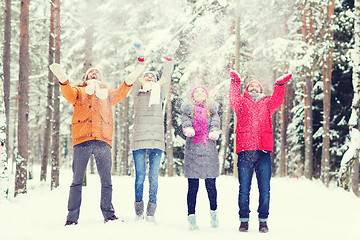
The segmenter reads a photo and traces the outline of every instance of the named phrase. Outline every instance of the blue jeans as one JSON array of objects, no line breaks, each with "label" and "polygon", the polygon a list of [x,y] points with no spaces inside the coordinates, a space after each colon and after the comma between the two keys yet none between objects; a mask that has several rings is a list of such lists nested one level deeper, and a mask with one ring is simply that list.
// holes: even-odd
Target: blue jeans
[{"label": "blue jeans", "polygon": [[268,221],[267,220],[269,214],[270,192],[271,166],[271,160],[270,153],[259,150],[249,150],[238,153],[238,161],[237,165],[238,169],[239,189],[238,203],[239,207],[239,217],[241,222],[249,222],[249,215],[250,211],[249,207],[250,195],[251,183],[254,170],[255,170],[257,181],[258,183],[259,195],[258,218],[260,222]]},{"label": "blue jeans", "polygon": [[146,163],[145,159],[146,155],[146,152],[148,152],[149,158],[149,171],[148,175],[149,179],[149,201],[155,204],[157,200],[158,182],[158,176],[162,151],[163,150],[157,149],[140,149],[133,151],[133,156],[135,167],[136,178],[135,179],[135,202],[139,202],[143,200],[143,188],[146,175]]}]

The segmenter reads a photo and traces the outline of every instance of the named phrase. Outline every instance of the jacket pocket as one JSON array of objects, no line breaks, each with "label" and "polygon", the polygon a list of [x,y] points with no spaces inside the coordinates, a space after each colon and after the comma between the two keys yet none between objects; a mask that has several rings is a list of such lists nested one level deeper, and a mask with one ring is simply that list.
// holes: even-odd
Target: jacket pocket
[{"label": "jacket pocket", "polygon": [[88,118],[84,119],[73,119],[72,122],[72,131],[73,139],[79,139],[88,136],[90,136],[91,132],[91,126]]},{"label": "jacket pocket", "polygon": [[265,149],[273,149],[273,134],[274,133],[266,131],[268,132],[262,132],[261,140],[262,148]]},{"label": "jacket pocket", "polygon": [[103,137],[109,140],[111,140],[113,135],[113,124],[114,126],[113,120],[110,120],[106,121],[102,116],[101,118],[102,124],[101,128],[101,132]]}]

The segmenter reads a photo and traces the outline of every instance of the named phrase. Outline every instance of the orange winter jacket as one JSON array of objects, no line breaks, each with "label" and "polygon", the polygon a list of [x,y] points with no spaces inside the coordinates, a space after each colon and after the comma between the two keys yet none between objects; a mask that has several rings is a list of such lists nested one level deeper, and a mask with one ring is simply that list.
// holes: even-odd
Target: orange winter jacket
[{"label": "orange winter jacket", "polygon": [[74,112],[72,120],[72,126],[73,146],[89,140],[100,140],[105,142],[112,146],[113,124],[112,106],[118,103],[126,97],[132,86],[133,85],[128,85],[124,82],[118,89],[107,89],[109,94],[107,99],[101,100],[94,95],[96,94],[88,95],[85,91],[85,87],[86,85],[78,87],[71,87],[68,79],[65,83],[60,83],[61,90],[64,97],[68,102],[74,106]]}]

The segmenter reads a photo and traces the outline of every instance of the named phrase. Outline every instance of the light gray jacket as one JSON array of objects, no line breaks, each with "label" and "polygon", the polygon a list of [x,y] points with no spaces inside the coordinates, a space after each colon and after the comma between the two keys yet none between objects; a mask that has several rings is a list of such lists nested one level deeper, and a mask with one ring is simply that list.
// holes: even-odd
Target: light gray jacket
[{"label": "light gray jacket", "polygon": [[[184,165],[184,174],[186,178],[197,178],[202,179],[211,178],[215,178],[219,176],[219,161],[218,152],[216,148],[216,141],[209,139],[206,147],[205,143],[199,143],[195,144],[193,141],[193,137],[187,137],[186,140],[185,150]],[[207,118],[208,126],[208,133],[220,130],[220,118],[217,112],[217,107],[215,103],[210,103],[211,116]],[[193,117],[190,116],[193,110],[193,106],[190,102],[186,102],[182,104],[181,109],[183,113],[182,116],[182,128],[193,127]]]},{"label": "light gray jacket", "polygon": [[132,151],[140,149],[159,149],[165,152],[164,131],[164,118],[162,108],[162,102],[167,95],[169,88],[173,66],[173,61],[167,61],[164,65],[164,69],[161,77],[159,82],[162,82],[161,87],[161,91],[160,95],[161,99],[160,104],[148,106],[150,95],[151,90],[147,92],[139,92],[140,86],[140,82],[138,81],[135,82],[131,90],[131,94],[134,98],[134,123],[132,135],[131,140],[131,149]]}]

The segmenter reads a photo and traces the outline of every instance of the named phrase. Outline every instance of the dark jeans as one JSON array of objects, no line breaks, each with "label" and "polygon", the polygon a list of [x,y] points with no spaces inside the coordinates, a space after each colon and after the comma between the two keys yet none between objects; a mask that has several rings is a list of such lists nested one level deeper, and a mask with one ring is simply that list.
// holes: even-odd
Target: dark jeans
[{"label": "dark jeans", "polygon": [[[199,179],[192,178],[188,178],[188,192],[187,197],[188,215],[193,214],[195,214],[195,211],[197,194],[199,186]],[[216,178],[209,178],[205,179],[205,184],[210,204],[210,210],[216,210],[217,208],[217,195],[216,182]]]},{"label": "dark jeans", "polygon": [[82,191],[82,187],[87,164],[92,153],[94,155],[101,183],[101,193],[100,206],[104,218],[108,218],[114,215],[114,209],[112,203],[112,193],[111,170],[112,165],[111,154],[111,149],[110,145],[102,141],[94,140],[90,140],[74,146],[74,151],[72,168],[73,172],[73,180],[70,189],[68,204],[68,213],[67,220],[75,222],[79,219]]},{"label": "dark jeans", "polygon": [[239,189],[238,203],[239,207],[239,215],[240,221],[245,222],[249,221],[249,215],[250,211],[249,207],[250,195],[251,183],[254,170],[255,171],[258,184],[259,193],[259,197],[258,216],[259,221],[266,221],[269,214],[270,192],[271,166],[271,160],[270,153],[259,150],[249,150],[238,153],[238,161],[237,165],[238,169]]}]

